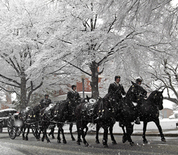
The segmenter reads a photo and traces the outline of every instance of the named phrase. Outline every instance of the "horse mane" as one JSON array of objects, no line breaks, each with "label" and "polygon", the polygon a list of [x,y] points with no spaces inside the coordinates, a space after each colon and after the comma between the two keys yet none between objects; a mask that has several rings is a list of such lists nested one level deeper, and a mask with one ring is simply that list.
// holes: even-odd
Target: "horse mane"
[{"label": "horse mane", "polygon": [[156,94],[160,91],[156,90],[152,92],[151,93],[148,97],[147,100],[152,100],[154,98],[155,94]]}]

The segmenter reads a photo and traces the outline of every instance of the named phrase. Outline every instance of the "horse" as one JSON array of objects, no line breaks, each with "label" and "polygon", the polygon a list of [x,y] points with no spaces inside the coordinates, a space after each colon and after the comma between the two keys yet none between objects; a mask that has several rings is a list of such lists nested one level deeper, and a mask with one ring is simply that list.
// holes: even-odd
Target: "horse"
[{"label": "horse", "polygon": [[61,143],[60,132],[62,133],[63,141],[64,144],[68,142],[66,141],[65,137],[63,127],[66,122],[71,122],[68,124],[70,124],[69,128],[72,140],[75,141],[75,139],[72,132],[73,122],[75,122],[75,109],[78,104],[79,104],[80,100],[79,100],[75,102],[70,102],[67,100],[61,100],[63,101],[58,101],[56,104],[56,106],[54,110],[53,116],[53,120],[57,125],[58,129],[57,142],[60,143]]},{"label": "horse", "polygon": [[143,99],[139,101],[141,103],[137,105],[140,107],[138,107],[139,111],[138,115],[139,115],[141,121],[143,121],[143,136],[142,134],[143,139],[143,143],[148,143],[145,133],[146,133],[147,123],[153,121],[156,125],[159,131],[161,138],[162,141],[165,142],[166,142],[166,140],[163,133],[160,123],[159,118],[159,110],[162,110],[163,108],[163,94],[162,96],[163,91],[160,91],[156,90],[152,92],[146,100]]},{"label": "horse", "polygon": [[94,123],[94,118],[93,114],[94,106],[97,104],[95,103],[88,104],[90,103],[89,101],[90,99],[87,95],[87,98],[82,100],[80,104],[78,105],[77,106],[75,112],[76,121],[77,131],[78,136],[77,139],[77,144],[80,145],[81,139],[80,137],[82,136],[83,142],[85,146],[88,146],[89,145],[85,138],[86,135],[88,130],[87,124],[90,123]]},{"label": "horse", "polygon": [[[56,104],[50,104],[49,106],[44,108],[41,110],[40,109],[40,114],[39,129],[39,136],[40,138],[40,134],[42,131],[43,135],[41,139],[43,142],[44,140],[45,138],[49,144],[50,141],[49,138],[47,134],[47,130],[49,127],[51,125],[56,126],[54,125],[56,124],[52,123],[53,115],[55,108]],[[53,128],[50,130],[53,131]]]},{"label": "horse", "polygon": [[[21,110],[18,116],[18,118],[22,123],[21,129],[22,133],[22,136],[23,140],[28,140],[28,135],[31,128],[32,130],[32,131],[36,139],[39,139],[38,134],[37,127],[38,129],[39,114],[38,116],[39,112],[39,105],[36,105],[36,106],[32,108],[33,107],[26,107],[26,109]],[[25,134],[26,128],[27,129],[26,136]]]},{"label": "horse", "polygon": [[[22,136],[24,140],[28,140],[28,135],[31,128],[33,134],[37,140],[40,140],[40,133],[43,132],[43,135],[42,140],[43,142],[45,137],[47,141],[47,142],[51,142],[50,141],[46,134],[46,131],[50,123],[51,110],[53,106],[53,104],[51,104],[47,107],[42,107],[41,104],[38,104],[32,107],[28,107],[20,112],[19,114],[19,118],[22,122],[21,131],[22,129]],[[26,136],[25,134],[26,128],[27,129]]]},{"label": "horse", "polygon": [[[120,107],[116,116],[116,121],[118,121],[121,128],[122,128],[123,132],[124,136],[123,134],[122,142],[124,143],[128,140],[131,146],[134,144],[134,143],[131,138],[131,136],[133,132],[133,128],[134,122],[138,116],[137,117],[138,109],[133,103],[133,102],[136,103],[140,100],[145,98],[147,93],[145,89],[139,85],[131,81],[132,85],[127,92],[125,98],[124,97],[121,101]],[[126,132],[125,130],[126,127]]]},{"label": "horse", "polygon": [[[130,145],[133,145],[134,143],[131,138],[131,135],[133,131],[133,123],[136,118],[136,108],[133,106],[132,101],[136,101],[140,95],[145,94],[145,90],[140,86],[133,82],[132,83],[132,87],[128,90],[125,98],[119,99],[121,100],[117,103],[115,99],[116,98],[110,98],[110,94],[107,94],[105,97],[107,102],[110,102],[112,111],[113,113],[113,117],[114,117],[116,121],[118,121],[120,125],[122,128],[124,134],[123,137],[123,141],[124,143],[127,139],[130,143]],[[115,123],[113,120],[113,123],[110,123],[109,129],[111,137],[112,142],[113,144],[117,144],[113,135],[113,127]],[[97,124],[96,129],[96,143],[99,143],[98,134],[99,130],[101,126]],[[125,130],[126,127],[126,132]],[[107,145],[106,146],[107,148]]]},{"label": "horse", "polygon": [[[53,123],[48,127],[52,130],[47,134],[53,138],[51,139],[55,139],[54,132],[56,126],[57,125]],[[75,123],[71,122],[69,124],[69,130],[71,137],[72,141],[75,141],[75,139],[72,132],[73,124]]]}]

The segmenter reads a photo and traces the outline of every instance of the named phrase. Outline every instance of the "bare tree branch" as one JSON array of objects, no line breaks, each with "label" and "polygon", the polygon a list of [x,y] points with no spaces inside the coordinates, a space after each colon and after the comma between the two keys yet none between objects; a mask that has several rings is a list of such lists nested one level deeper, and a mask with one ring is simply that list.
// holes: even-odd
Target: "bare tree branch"
[{"label": "bare tree branch", "polygon": [[2,78],[14,83],[15,83],[20,86],[20,83],[15,80],[12,79],[5,76],[1,74],[0,73],[0,77],[2,77]]},{"label": "bare tree branch", "polygon": [[62,60],[65,62],[78,69],[84,73],[90,76],[93,76],[79,67],[65,60]]}]

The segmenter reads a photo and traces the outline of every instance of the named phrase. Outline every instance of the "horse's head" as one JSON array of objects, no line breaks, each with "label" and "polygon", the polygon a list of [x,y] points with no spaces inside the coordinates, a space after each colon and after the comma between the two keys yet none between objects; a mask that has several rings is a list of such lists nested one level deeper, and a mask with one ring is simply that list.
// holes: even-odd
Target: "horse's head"
[{"label": "horse's head", "polygon": [[163,108],[163,94],[162,96],[163,91],[160,91],[156,90],[152,92],[148,98],[154,106],[157,106],[159,110],[162,110]]},{"label": "horse's head", "polygon": [[147,93],[148,92],[139,85],[131,81],[132,85],[128,91],[126,97],[128,97],[131,101],[136,102],[137,102],[142,99],[146,97]]}]

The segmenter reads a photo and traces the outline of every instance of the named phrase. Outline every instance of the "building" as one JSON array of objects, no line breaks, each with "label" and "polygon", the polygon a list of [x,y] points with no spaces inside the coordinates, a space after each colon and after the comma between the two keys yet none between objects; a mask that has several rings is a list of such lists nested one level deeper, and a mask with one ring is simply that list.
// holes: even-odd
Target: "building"
[{"label": "building", "polygon": [[173,110],[168,108],[164,108],[164,109],[160,111],[160,114],[161,118],[169,118],[170,116],[174,114]]}]

